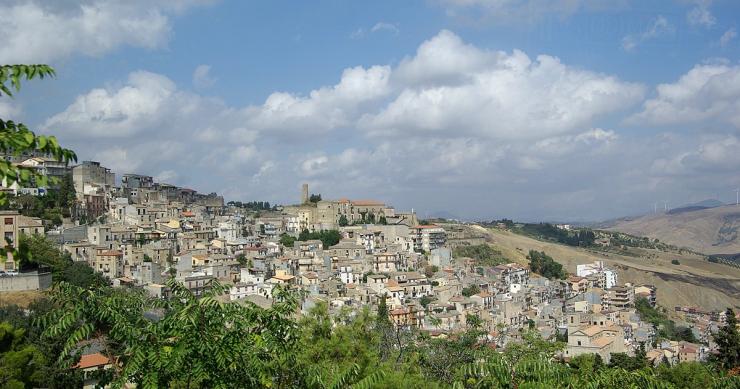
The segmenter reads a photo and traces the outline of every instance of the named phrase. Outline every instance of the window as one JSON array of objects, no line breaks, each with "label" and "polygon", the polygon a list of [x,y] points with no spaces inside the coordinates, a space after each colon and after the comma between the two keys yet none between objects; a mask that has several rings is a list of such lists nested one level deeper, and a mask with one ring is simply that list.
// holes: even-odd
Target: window
[{"label": "window", "polygon": [[9,217],[8,217],[4,219],[4,224],[7,225],[12,225],[13,223],[13,218]]},{"label": "window", "polygon": [[4,237],[6,242],[8,242],[12,243],[14,238],[13,232],[5,232],[5,233]]},{"label": "window", "polygon": [[581,341],[577,341],[577,345],[580,346],[581,346]]}]

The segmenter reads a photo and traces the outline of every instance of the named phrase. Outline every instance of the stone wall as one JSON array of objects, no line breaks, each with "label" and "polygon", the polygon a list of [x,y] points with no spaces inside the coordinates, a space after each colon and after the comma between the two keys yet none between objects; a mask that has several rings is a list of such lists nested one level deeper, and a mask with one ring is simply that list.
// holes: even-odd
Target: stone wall
[{"label": "stone wall", "polygon": [[52,280],[52,275],[48,272],[41,273],[33,272],[23,273],[13,276],[4,276],[0,277],[0,292],[9,291],[45,290],[51,286]]}]

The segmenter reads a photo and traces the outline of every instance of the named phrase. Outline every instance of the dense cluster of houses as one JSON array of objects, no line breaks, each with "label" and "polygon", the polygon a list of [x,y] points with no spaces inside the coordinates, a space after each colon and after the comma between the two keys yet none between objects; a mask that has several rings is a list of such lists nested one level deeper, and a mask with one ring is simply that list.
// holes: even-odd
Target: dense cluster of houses
[{"label": "dense cluster of houses", "polygon": [[[654,360],[699,360],[706,357],[708,348],[701,344],[665,342],[652,346],[656,333],[652,325],[641,320],[635,309],[635,297],[642,297],[655,304],[656,289],[648,285],[619,284],[617,272],[599,262],[578,266],[576,274],[564,280],[551,280],[531,273],[527,265],[512,263],[486,267],[469,258],[453,258],[451,247],[483,243],[483,238],[458,224],[421,224],[414,212],[400,212],[380,201],[343,199],[310,201],[306,185],[299,204],[255,212],[224,203],[223,198],[215,194],[202,195],[190,189],[155,182],[152,177],[126,173],[117,186],[114,173],[96,162],[87,161],[71,168],[81,212],[89,223],[65,228],[50,234],[75,261],[82,261],[109,278],[114,286],[144,287],[152,296],[167,296],[166,279],[173,277],[198,296],[210,288],[213,279],[231,285],[222,301],[234,303],[249,301],[261,306],[272,305],[274,289],[281,284],[305,290],[302,306],[304,313],[319,301],[326,301],[333,311],[374,306],[384,298],[392,321],[399,328],[415,328],[442,338],[466,329],[468,322],[474,315],[486,331],[491,344],[499,347],[520,340],[524,329],[534,328],[546,338],[567,336],[566,359],[585,353],[597,353],[607,362],[613,353],[632,353],[643,343]],[[321,240],[292,240],[305,231],[317,232],[337,229],[341,240],[327,247]],[[692,327],[699,339],[709,343],[707,333],[722,320],[718,315]],[[5,216],[7,230],[9,217],[17,228],[38,228],[40,223],[17,216]]]}]

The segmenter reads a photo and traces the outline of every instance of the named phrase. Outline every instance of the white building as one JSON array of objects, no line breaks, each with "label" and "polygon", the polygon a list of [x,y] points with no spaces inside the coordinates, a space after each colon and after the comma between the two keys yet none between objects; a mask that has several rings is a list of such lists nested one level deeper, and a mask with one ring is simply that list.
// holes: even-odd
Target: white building
[{"label": "white building", "polygon": [[606,268],[603,261],[595,261],[591,264],[587,264],[577,265],[577,275],[580,277],[586,277],[594,274],[598,274],[601,276],[604,289],[608,289],[613,287],[617,285],[617,273],[610,269]]}]

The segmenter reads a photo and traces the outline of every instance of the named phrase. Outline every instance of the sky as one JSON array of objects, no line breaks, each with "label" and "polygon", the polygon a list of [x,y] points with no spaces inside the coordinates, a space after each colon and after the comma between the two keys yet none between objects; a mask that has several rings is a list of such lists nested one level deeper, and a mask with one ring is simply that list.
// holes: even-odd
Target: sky
[{"label": "sky", "polygon": [[225,199],[289,204],[298,202],[302,182],[325,198],[374,198],[424,217],[445,214],[473,220],[507,217],[527,221],[595,221],[650,212],[711,198],[733,203],[740,180],[740,1],[525,0],[313,1],[159,0],[0,0],[0,63],[46,63],[56,68],[57,78],[26,83],[14,99],[0,96],[0,117],[24,122],[39,133],[53,134],[81,160],[96,160],[120,174],[131,173],[153,175],[158,181],[224,195]]}]

